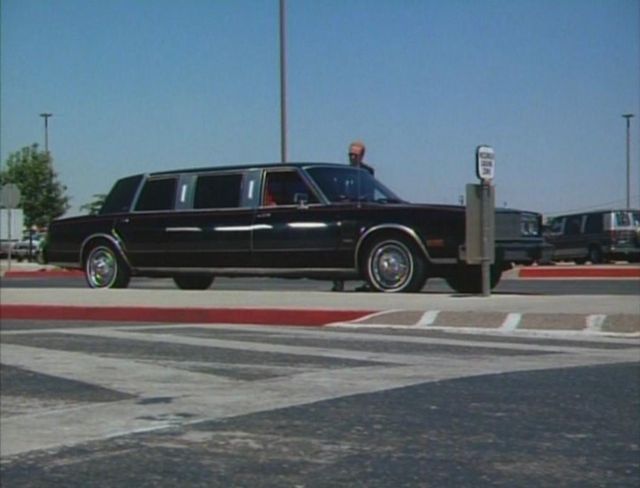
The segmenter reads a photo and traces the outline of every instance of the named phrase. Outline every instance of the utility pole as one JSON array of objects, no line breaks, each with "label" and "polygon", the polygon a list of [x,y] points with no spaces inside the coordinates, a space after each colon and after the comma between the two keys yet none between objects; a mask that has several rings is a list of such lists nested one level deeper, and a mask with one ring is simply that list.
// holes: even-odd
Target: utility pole
[{"label": "utility pole", "polygon": [[280,34],[279,38],[280,42],[280,75],[281,105],[281,163],[287,163],[287,124],[286,89],[286,28],[285,24],[286,16],[286,4],[285,0],[279,0],[279,28]]},{"label": "utility pole", "polygon": [[51,117],[54,115],[51,113],[41,113],[40,116],[44,118],[44,123],[45,143],[45,151],[47,155],[49,155],[48,140],[48,121],[49,117]]},{"label": "utility pole", "polygon": [[626,208],[629,209],[631,208],[630,201],[630,172],[631,174],[630,165],[630,119],[634,117],[634,114],[628,113],[621,116],[626,119]]}]

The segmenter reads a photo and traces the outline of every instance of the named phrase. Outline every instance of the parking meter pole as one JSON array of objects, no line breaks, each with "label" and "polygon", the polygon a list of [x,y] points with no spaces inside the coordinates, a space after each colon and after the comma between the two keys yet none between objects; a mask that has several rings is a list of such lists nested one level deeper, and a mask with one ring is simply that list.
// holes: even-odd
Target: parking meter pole
[{"label": "parking meter pole", "polygon": [[12,224],[12,210],[10,207],[7,212],[8,216],[8,239],[9,243],[7,253],[7,272],[11,271],[12,251],[12,238],[11,234]]},{"label": "parking meter pole", "polygon": [[491,288],[490,283],[490,250],[489,235],[490,231],[489,226],[489,220],[490,218],[488,214],[491,210],[490,199],[490,188],[488,182],[483,182],[481,189],[481,229],[482,235],[481,239],[482,245],[481,271],[482,287],[482,296],[486,297],[490,296],[490,292]]},{"label": "parking meter pole", "polygon": [[28,253],[27,262],[31,262],[32,260],[33,252],[32,254],[33,248],[33,230],[31,227],[29,230],[29,246]]},{"label": "parking meter pole", "polygon": [[489,296],[491,287],[490,273],[491,271],[490,266],[493,262],[495,258],[495,205],[493,187],[491,183],[495,176],[495,152],[491,146],[481,145],[476,148],[476,175],[481,181],[479,188],[479,200],[478,204],[479,208],[479,243],[478,241],[479,259],[475,262],[479,261],[481,265],[481,286],[482,296]]}]

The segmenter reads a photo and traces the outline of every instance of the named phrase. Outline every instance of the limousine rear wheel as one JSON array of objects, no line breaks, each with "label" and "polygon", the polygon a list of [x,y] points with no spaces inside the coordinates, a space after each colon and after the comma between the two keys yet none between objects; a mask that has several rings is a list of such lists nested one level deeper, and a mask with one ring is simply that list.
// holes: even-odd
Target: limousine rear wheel
[{"label": "limousine rear wheel", "polygon": [[366,256],[366,265],[365,269],[367,280],[373,289],[385,292],[416,292],[421,290],[426,280],[426,264],[425,259],[417,248],[409,239],[398,236],[376,239],[368,248]]},{"label": "limousine rear wheel", "polygon": [[90,288],[126,288],[130,280],[130,273],[127,266],[119,255],[110,244],[100,243],[95,245],[90,249],[85,262],[85,277]]},{"label": "limousine rear wheel", "polygon": [[214,275],[177,275],[172,278],[178,287],[178,288],[186,290],[204,290],[209,288],[214,280]]}]

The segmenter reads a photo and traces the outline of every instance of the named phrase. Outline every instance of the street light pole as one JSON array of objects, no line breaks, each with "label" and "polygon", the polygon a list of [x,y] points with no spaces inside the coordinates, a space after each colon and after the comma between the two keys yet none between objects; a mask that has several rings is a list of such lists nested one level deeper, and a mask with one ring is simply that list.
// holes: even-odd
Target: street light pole
[{"label": "street light pole", "polygon": [[51,113],[41,113],[40,116],[44,118],[45,139],[45,151],[47,155],[49,154],[48,143],[48,121],[49,117],[51,117],[54,115]]},{"label": "street light pole", "polygon": [[285,17],[286,9],[285,0],[279,0],[279,7],[280,50],[280,79],[281,101],[281,163],[286,163],[287,159],[287,120],[286,113],[287,109],[286,104],[286,38]]},{"label": "street light pole", "polygon": [[630,144],[630,119],[634,117],[634,114],[628,113],[621,116],[626,119],[626,208],[629,209],[631,208],[630,201]]}]

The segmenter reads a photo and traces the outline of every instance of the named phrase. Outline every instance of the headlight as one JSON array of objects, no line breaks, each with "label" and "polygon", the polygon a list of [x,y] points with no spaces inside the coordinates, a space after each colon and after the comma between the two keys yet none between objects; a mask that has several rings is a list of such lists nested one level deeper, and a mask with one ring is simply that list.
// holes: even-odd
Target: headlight
[{"label": "headlight", "polygon": [[521,228],[521,235],[529,237],[534,236],[538,236],[540,231],[539,220],[536,215],[529,215],[523,214],[521,216],[521,220],[520,224]]}]

